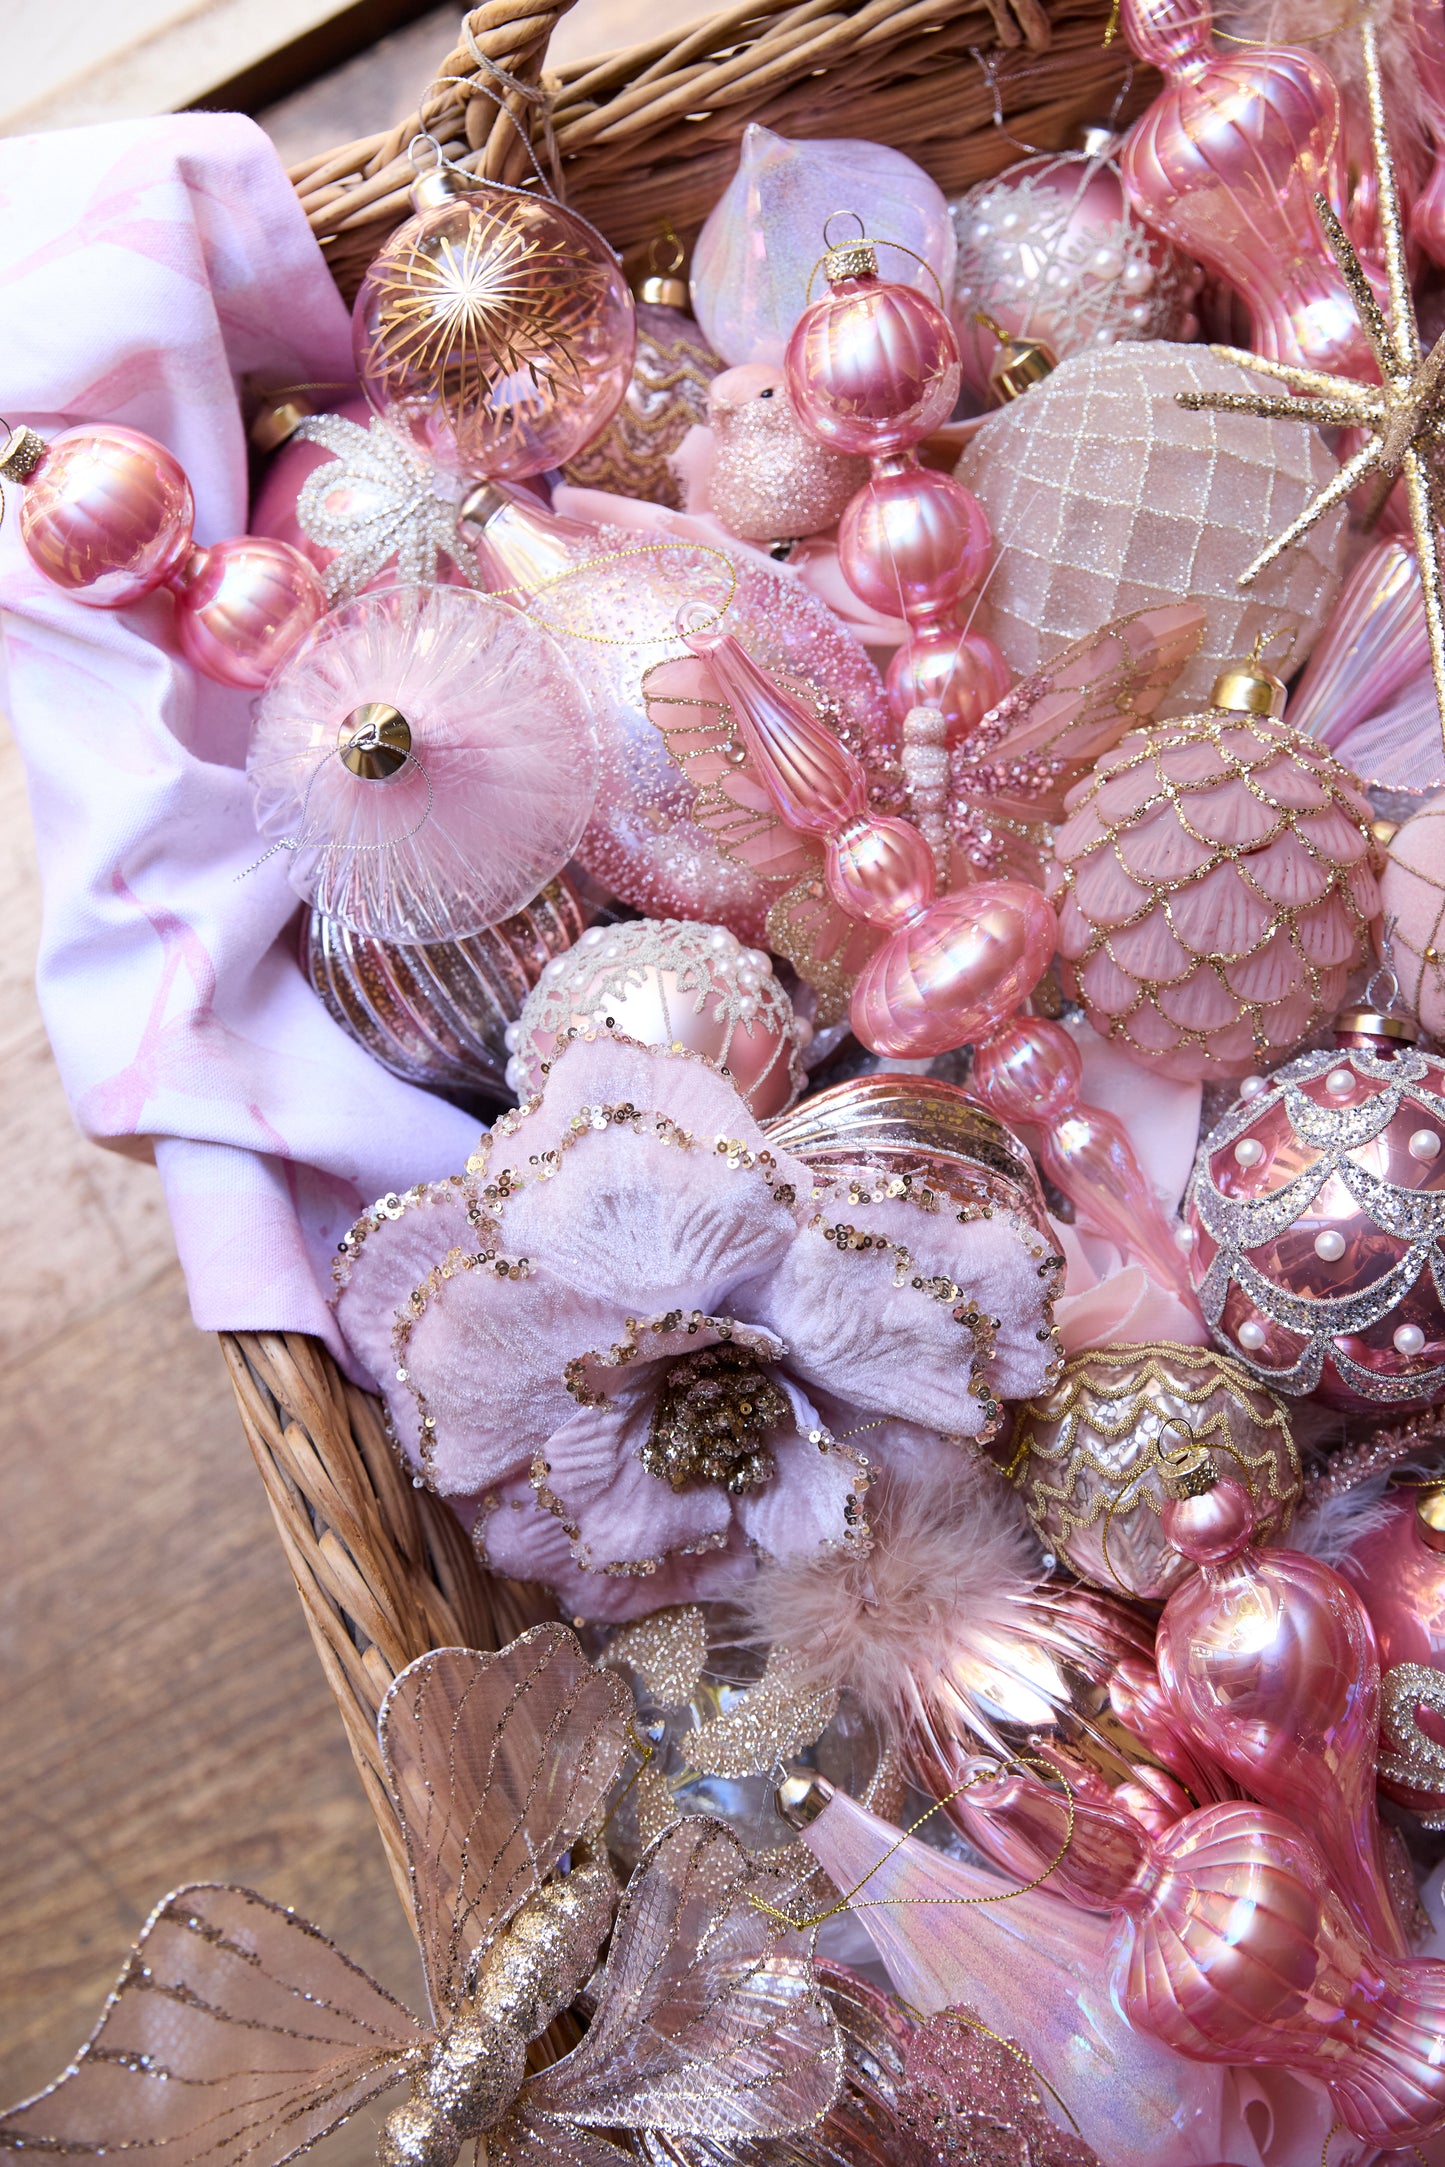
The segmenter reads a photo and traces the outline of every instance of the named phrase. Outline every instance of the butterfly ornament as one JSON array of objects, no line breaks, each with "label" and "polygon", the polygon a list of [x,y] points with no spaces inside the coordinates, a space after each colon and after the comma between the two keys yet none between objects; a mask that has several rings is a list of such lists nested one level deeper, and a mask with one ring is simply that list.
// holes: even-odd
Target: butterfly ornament
[{"label": "butterfly ornament", "polygon": [[[403,1834],[431,2019],[423,2023],[295,1913],[239,1887],[197,1884],[172,1893],[152,1913],[89,2040],[60,2079],[0,2117],[0,2148],[67,2158],[137,2151],[180,2167],[281,2167],[402,2080],[408,2091],[385,2121],[378,2150],[383,2167],[451,2167],[472,2141],[480,2167],[615,2167],[633,2156],[605,2133],[641,2129],[726,2142],[794,2133],[823,2118],[842,2083],[839,2027],[818,1992],[803,1940],[780,1918],[783,1875],[751,1859],[724,1824],[698,1816],[678,1823],[648,1848],[621,1899],[600,1833],[607,1800],[630,1746],[633,1702],[621,1680],[591,1667],[568,1629],[545,1624],[493,1655],[452,1647],[423,1656],[398,1676],[378,1716],[384,1769]],[[527,2048],[589,1983],[593,2014],[579,2045],[530,2075]]]}]

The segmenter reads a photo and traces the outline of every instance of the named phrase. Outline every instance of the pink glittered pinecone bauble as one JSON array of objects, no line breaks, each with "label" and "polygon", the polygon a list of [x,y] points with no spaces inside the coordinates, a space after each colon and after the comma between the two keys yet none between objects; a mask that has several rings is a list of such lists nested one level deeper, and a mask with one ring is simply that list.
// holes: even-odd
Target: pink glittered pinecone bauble
[{"label": "pink glittered pinecone bauble", "polygon": [[1348,974],[1366,954],[1369,924],[1380,908],[1369,833],[1372,811],[1357,779],[1323,748],[1282,720],[1283,686],[1253,661],[1235,665],[1218,679],[1209,711],[1153,724],[1128,734],[1065,799],[1067,818],[1055,838],[1052,885],[1059,916],[1059,952],[1069,990],[1082,1002],[1095,1028],[1165,1075],[1184,1080],[1237,1077],[1286,1057],[1342,1002]]}]

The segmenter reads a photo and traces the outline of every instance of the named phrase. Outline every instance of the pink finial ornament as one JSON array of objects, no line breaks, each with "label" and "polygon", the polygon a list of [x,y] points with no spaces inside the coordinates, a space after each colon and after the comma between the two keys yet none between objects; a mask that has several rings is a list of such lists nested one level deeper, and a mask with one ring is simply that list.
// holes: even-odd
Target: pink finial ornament
[{"label": "pink finial ornament", "polygon": [[916,288],[879,280],[876,244],[865,240],[829,250],[824,266],[830,290],[799,317],[784,360],[788,389],[799,418],[818,441],[836,451],[868,456],[873,474],[843,514],[838,540],[840,567],[852,590],[870,609],[906,618],[911,636],[889,671],[889,697],[899,722],[917,706],[935,707],[945,715],[950,739],[965,736],[1009,686],[1003,656],[982,634],[969,634],[957,613],[963,597],[977,589],[987,568],[993,537],[977,500],[952,476],[919,465],[916,445],[951,416],[962,381],[957,341],[943,309]]},{"label": "pink finial ornament", "polygon": [[88,606],[120,609],[168,586],[177,600],[177,642],[188,661],[204,675],[230,685],[257,690],[326,611],[323,583],[304,556],[285,542],[243,536],[203,549],[193,546],[194,499],[186,476],[174,457],[154,439],[118,425],[86,426],[46,441],[33,431],[18,428],[0,451],[0,477],[26,485],[20,508],[20,531],[30,559],[48,579]]},{"label": "pink finial ornament", "polygon": [[1030,994],[1053,952],[1051,914],[1040,892],[1020,882],[983,882],[937,899],[933,855],[917,829],[904,820],[875,818],[867,812],[866,776],[860,762],[797,699],[777,686],[730,634],[688,633],[687,645],[707,660],[729,702],[744,744],[782,818],[789,826],[823,840],[827,891],[847,917],[883,928],[887,936],[860,973],[851,998],[853,1030],[872,1051],[904,1058],[926,1058],[979,1037]]},{"label": "pink finial ornament", "polygon": [[1286,46],[1236,45],[1217,55],[1211,45],[1212,19],[1207,0],[1122,0],[1122,30],[1135,55],[1161,69],[1166,87],[1128,135],[1120,157],[1125,185],[1137,214],[1240,293],[1251,313],[1251,348],[1271,360],[1372,380],[1377,369],[1339,270],[1328,252],[1313,205],[1317,193],[1344,207],[1340,97],[1325,68],[1307,51]]},{"label": "pink finial ornament", "polygon": [[1244,1485],[1227,1479],[1163,1505],[1163,1535],[1200,1569],[1170,1594],[1158,1627],[1156,1650],[1160,1681],[1195,1750],[1224,1770],[1261,1804],[1288,1818],[1319,1848],[1336,1891],[1362,1932],[1389,1954],[1404,1954],[1404,1940],[1385,1880],[1375,1799],[1375,1764],[1379,1722],[1379,1662],[1369,1618],[1354,1591],[1324,1562],[1292,1550],[1254,1546],[1255,1507]]}]

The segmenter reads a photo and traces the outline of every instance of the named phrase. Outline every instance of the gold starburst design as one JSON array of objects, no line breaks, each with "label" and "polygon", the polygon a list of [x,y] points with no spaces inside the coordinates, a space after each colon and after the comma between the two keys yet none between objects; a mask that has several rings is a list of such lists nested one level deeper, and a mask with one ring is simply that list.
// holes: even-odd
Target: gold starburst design
[{"label": "gold starburst design", "polygon": [[581,382],[579,346],[599,301],[599,269],[584,250],[560,236],[542,238],[529,229],[524,207],[500,213],[468,200],[464,219],[425,235],[376,269],[373,328],[368,366],[404,396],[421,388],[437,399],[459,430],[486,410],[496,418],[498,392],[507,386],[506,407],[514,434],[550,411],[563,391]]},{"label": "gold starburst design", "polygon": [[1244,587],[1358,486],[1373,477],[1376,492],[1371,516],[1377,516],[1396,477],[1403,474],[1417,554],[1437,702],[1445,736],[1445,615],[1439,542],[1440,496],[1435,460],[1445,432],[1445,334],[1423,358],[1409,280],[1395,169],[1385,121],[1375,24],[1367,15],[1361,30],[1390,304],[1387,321],[1353,246],[1325,197],[1315,197],[1317,214],[1380,371],[1380,383],[1371,383],[1278,362],[1233,347],[1215,346],[1214,354],[1253,373],[1279,380],[1296,396],[1193,392],[1177,394],[1181,406],[1360,430],[1364,439],[1332,480],[1239,577]]}]

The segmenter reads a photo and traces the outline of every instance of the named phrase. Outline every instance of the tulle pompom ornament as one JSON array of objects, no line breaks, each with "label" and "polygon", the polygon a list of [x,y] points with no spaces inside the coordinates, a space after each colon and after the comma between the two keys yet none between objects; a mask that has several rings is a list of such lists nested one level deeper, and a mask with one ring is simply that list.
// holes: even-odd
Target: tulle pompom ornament
[{"label": "tulle pompom ornament", "polygon": [[291,883],[316,907],[366,936],[417,942],[462,939],[521,910],[568,860],[589,816],[596,788],[597,756],[589,703],[559,642],[508,604],[458,588],[399,587],[358,598],[325,618],[260,700],[248,763],[258,826],[267,839],[291,852]]},{"label": "tulle pompom ornament", "polygon": [[561,465],[597,435],[615,413],[629,385],[635,345],[634,307],[619,261],[594,227],[549,196],[503,187],[438,164],[411,191],[416,214],[393,234],[367,271],[354,305],[353,340],[359,378],[376,414],[446,468],[469,476],[520,479]]}]

